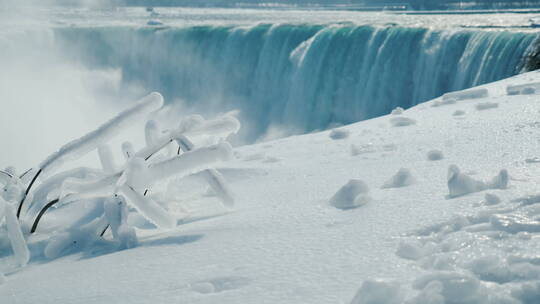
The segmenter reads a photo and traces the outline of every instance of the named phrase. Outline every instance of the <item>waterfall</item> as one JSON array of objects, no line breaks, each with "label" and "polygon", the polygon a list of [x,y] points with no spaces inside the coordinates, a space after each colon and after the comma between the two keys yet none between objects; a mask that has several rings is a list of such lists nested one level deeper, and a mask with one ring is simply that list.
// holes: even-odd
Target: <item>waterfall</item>
[{"label": "waterfall", "polygon": [[54,30],[54,44],[72,60],[92,68],[121,68],[123,82],[127,84],[141,84],[145,89],[161,91],[169,102],[181,102],[200,111],[214,112],[240,109],[242,119],[251,127],[242,134],[249,142],[264,136],[270,127],[284,128],[290,133],[302,133],[325,128],[338,124],[346,124],[387,114],[397,106],[407,108],[448,92],[502,79],[519,73],[537,35],[529,33],[462,29],[444,30],[390,26],[385,27],[361,26],[345,23],[330,25],[261,24],[249,27],[212,25],[168,28],[132,27],[59,27]]}]

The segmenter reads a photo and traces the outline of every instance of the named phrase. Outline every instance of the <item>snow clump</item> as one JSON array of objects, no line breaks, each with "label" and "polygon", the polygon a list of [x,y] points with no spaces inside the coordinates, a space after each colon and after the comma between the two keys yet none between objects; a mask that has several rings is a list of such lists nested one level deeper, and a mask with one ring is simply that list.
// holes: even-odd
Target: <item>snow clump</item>
[{"label": "snow clump", "polygon": [[404,109],[400,107],[397,107],[391,111],[391,115],[401,115],[404,111]]},{"label": "snow clump", "polygon": [[365,204],[371,201],[371,197],[369,195],[369,187],[363,181],[356,179],[351,179],[348,183],[341,187],[334,195],[330,200],[330,204],[336,208],[344,210],[349,209],[356,208]]},{"label": "snow clump", "polygon": [[415,181],[414,177],[412,175],[410,170],[406,168],[400,168],[398,171],[392,178],[385,182],[382,188],[396,188],[408,186],[414,183]]},{"label": "snow clump", "polygon": [[442,151],[438,150],[434,149],[436,150],[430,150],[427,154],[427,156],[428,160],[433,161],[440,160],[444,158]]},{"label": "snow clump", "polygon": [[345,129],[332,129],[329,134],[329,137],[334,140],[344,139],[350,136],[350,131]]},{"label": "snow clump", "polygon": [[476,180],[469,176],[462,173],[459,168],[455,165],[451,165],[448,170],[448,181],[447,183],[449,191],[449,197],[451,198],[485,190],[490,189],[506,189],[507,187],[509,178],[507,170],[504,169],[500,171],[500,173],[491,180],[487,182],[483,181]]},{"label": "snow clump", "polygon": [[403,293],[399,284],[399,283],[380,280],[369,280],[364,282],[353,299],[350,304],[402,304],[404,299]]},{"label": "snow clump", "polygon": [[416,123],[417,122],[413,119],[405,117],[398,116],[391,119],[390,122],[393,127],[400,127],[412,125]]}]

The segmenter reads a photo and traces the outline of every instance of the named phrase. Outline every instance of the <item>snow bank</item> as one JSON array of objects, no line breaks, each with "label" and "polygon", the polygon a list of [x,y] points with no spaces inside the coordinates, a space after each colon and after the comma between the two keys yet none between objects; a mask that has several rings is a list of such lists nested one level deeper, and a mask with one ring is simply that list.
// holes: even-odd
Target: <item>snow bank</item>
[{"label": "snow bank", "polygon": [[365,204],[371,201],[371,197],[369,195],[369,187],[363,181],[355,179],[351,179],[349,182],[339,189],[330,200],[330,204],[336,208],[344,210],[349,209],[356,208]]},{"label": "snow bank", "polygon": [[415,182],[415,180],[410,170],[406,168],[400,168],[397,173],[393,176],[389,180],[385,182],[382,188],[394,188],[403,187],[411,185]]}]

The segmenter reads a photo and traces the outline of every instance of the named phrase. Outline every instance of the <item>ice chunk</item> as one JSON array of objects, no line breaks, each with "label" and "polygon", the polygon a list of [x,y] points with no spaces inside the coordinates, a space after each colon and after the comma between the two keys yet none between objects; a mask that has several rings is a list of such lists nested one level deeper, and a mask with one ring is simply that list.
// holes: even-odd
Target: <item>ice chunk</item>
[{"label": "ice chunk", "polygon": [[163,98],[160,93],[154,92],[141,99],[132,107],[122,112],[95,130],[78,139],[72,141],[60,148],[60,150],[52,154],[41,163],[39,167],[45,172],[50,166],[56,166],[64,161],[75,159],[95,149],[100,145],[104,144],[120,132],[123,128],[128,126],[135,122],[142,117],[162,107],[163,103]]},{"label": "ice chunk", "polygon": [[415,241],[409,240],[411,241],[401,241],[396,252],[396,255],[405,259],[416,260],[420,259],[424,254],[424,253],[421,242]]},{"label": "ice chunk", "polygon": [[[478,303],[483,295],[480,287],[481,285],[478,279],[470,275],[456,272],[438,271],[437,272],[429,273],[419,278],[414,282],[413,287],[417,289],[424,289],[432,282],[440,282],[442,289],[440,293],[444,298],[446,303]],[[455,301],[459,298],[459,302]]]},{"label": "ice chunk", "polygon": [[536,83],[532,83],[517,85],[508,85],[506,88],[507,95],[520,95],[535,94],[536,92],[540,92],[540,82],[534,82]]},{"label": "ice chunk", "polygon": [[334,140],[344,139],[348,137],[349,137],[350,131],[345,129],[332,129],[329,134],[329,137]]},{"label": "ice chunk", "polygon": [[442,282],[436,281],[432,281],[426,285],[424,289],[414,298],[407,302],[407,304],[445,304],[445,298],[441,295],[443,288]]},{"label": "ice chunk", "polygon": [[444,158],[442,151],[438,150],[434,149],[436,150],[430,150],[427,154],[427,156],[428,160],[433,161],[440,160]]},{"label": "ice chunk", "polygon": [[335,207],[342,210],[355,208],[363,205],[371,201],[369,194],[369,189],[367,185],[363,181],[355,179],[350,179],[348,183],[341,187],[334,195],[330,200],[330,204]]},{"label": "ice chunk", "polygon": [[399,283],[380,280],[369,280],[364,282],[351,302],[351,304],[402,304],[404,301],[404,296]]},{"label": "ice chunk", "polygon": [[140,194],[128,185],[124,185],[119,188],[119,190],[126,198],[128,203],[135,207],[139,213],[145,217],[148,220],[157,226],[164,229],[171,229],[176,227],[176,219],[165,210],[153,200]]},{"label": "ice chunk", "polygon": [[113,155],[111,150],[109,146],[104,144],[105,145],[100,145],[98,148],[98,154],[102,167],[104,171],[105,172],[110,174],[116,172],[117,169],[115,164]]},{"label": "ice chunk", "polygon": [[460,172],[460,170],[456,165],[451,165],[448,170],[448,181],[449,197],[456,197],[471,193],[482,191],[488,189],[505,189],[507,186],[509,178],[506,170],[501,170],[499,174],[491,181],[486,183],[486,182],[476,180]]},{"label": "ice chunk", "polygon": [[509,177],[508,172],[506,169],[502,169],[497,176],[496,176],[488,183],[488,187],[494,189],[506,189],[509,181]]},{"label": "ice chunk", "polygon": [[400,107],[397,107],[391,111],[391,115],[401,115],[404,111],[404,109]]},{"label": "ice chunk", "polygon": [[412,125],[416,123],[417,122],[413,119],[405,117],[398,116],[391,119],[390,120],[391,125],[395,127],[400,127]]},{"label": "ice chunk", "polygon": [[514,234],[524,231],[526,232],[535,233],[540,232],[540,221],[536,219],[532,219],[523,215],[515,214],[509,214],[507,215],[494,215],[490,218],[490,222],[493,227],[498,230],[503,231]]},{"label": "ice chunk", "polygon": [[474,88],[472,89],[471,89],[459,91],[447,93],[442,96],[443,101],[453,100],[457,101],[471,99],[475,99],[488,97],[488,90],[485,88]]},{"label": "ice chunk", "polygon": [[408,186],[414,183],[415,181],[409,169],[405,168],[400,168],[398,171],[392,178],[385,182],[382,188],[395,188]]},{"label": "ice chunk", "polygon": [[489,109],[496,108],[498,107],[498,103],[492,102],[482,102],[484,103],[479,103],[475,106],[477,110],[484,110]]},{"label": "ice chunk", "polygon": [[3,207],[5,214],[5,220],[7,228],[7,232],[16,260],[21,267],[26,266],[30,258],[30,254],[19,223],[13,208],[8,204],[0,197],[0,205],[5,206]]}]

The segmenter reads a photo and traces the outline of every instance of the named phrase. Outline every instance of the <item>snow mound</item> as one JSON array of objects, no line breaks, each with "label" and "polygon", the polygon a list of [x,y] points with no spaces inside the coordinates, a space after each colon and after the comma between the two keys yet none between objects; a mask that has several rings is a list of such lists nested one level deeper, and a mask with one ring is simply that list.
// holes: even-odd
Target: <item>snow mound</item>
[{"label": "snow mound", "polygon": [[393,127],[401,127],[408,126],[416,124],[416,120],[410,118],[404,117],[395,117],[390,119],[390,122]]},{"label": "snow mound", "polygon": [[500,203],[501,201],[501,199],[496,195],[492,193],[486,193],[484,197],[484,201],[486,205],[495,205]]},{"label": "snow mound", "polygon": [[484,110],[496,108],[498,107],[498,103],[494,102],[484,102],[482,103],[478,103],[475,107],[476,109],[480,111],[480,110]]},{"label": "snow mound", "polygon": [[350,131],[345,129],[332,129],[329,134],[329,137],[334,140],[344,139],[349,137],[350,133]]},{"label": "snow mound", "polygon": [[371,197],[369,195],[369,187],[363,181],[355,179],[351,179],[348,183],[341,187],[334,195],[330,200],[330,204],[336,208],[344,210],[356,208],[361,206],[371,201]]},{"label": "snow mound", "polygon": [[488,182],[476,180],[467,175],[463,174],[457,166],[451,165],[448,170],[448,181],[447,183],[449,191],[449,197],[451,198],[485,190],[490,189],[506,189],[507,187],[509,178],[508,173],[505,169],[501,170],[499,174],[490,181]]},{"label": "snow mound", "polygon": [[444,158],[443,152],[435,149],[436,150],[432,150],[428,151],[427,155],[427,159],[431,161],[433,161],[440,160]]},{"label": "snow mound", "polygon": [[473,88],[475,89],[471,89],[453,92],[447,93],[442,96],[443,103],[445,101],[458,101],[471,99],[475,99],[484,98],[489,96],[488,91],[486,88]]},{"label": "snow mound", "polygon": [[356,156],[361,154],[365,154],[377,152],[373,144],[369,144],[359,145],[351,144],[350,148],[350,152],[351,156]]},{"label": "snow mound", "polygon": [[403,294],[401,290],[401,286],[397,283],[380,280],[369,280],[364,282],[353,299],[350,304],[403,304]]},{"label": "snow mound", "polygon": [[382,188],[396,188],[408,186],[413,184],[415,181],[414,177],[412,175],[410,170],[406,168],[400,168],[398,171],[392,178],[385,182]]},{"label": "snow mound", "polygon": [[452,115],[455,116],[462,116],[466,114],[466,112],[462,110],[458,110],[454,111]]}]

